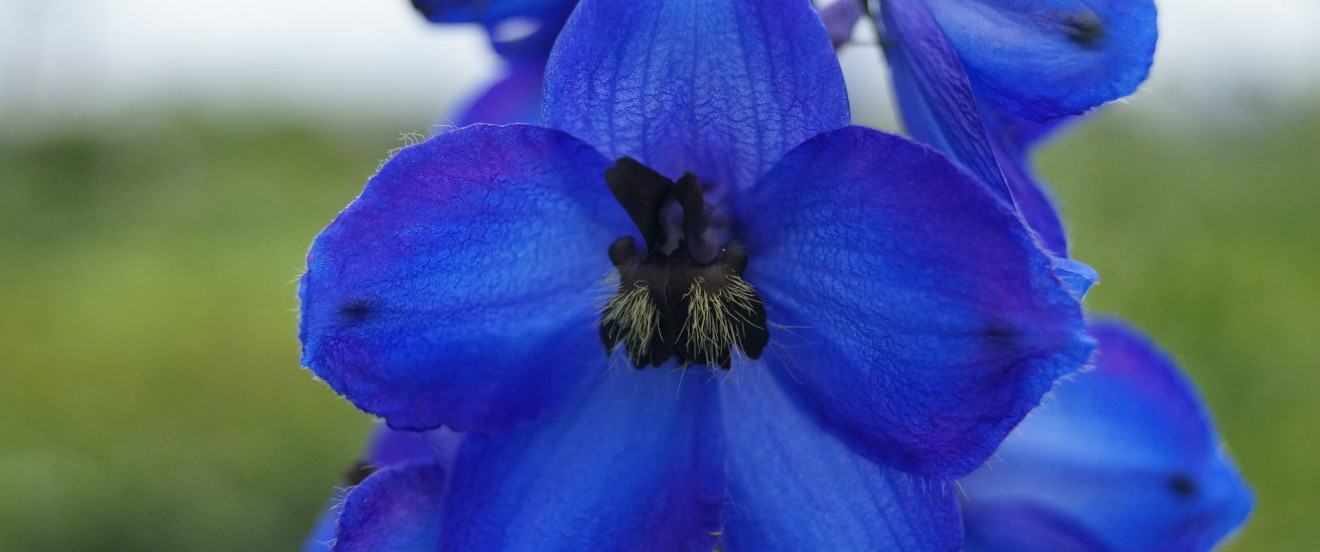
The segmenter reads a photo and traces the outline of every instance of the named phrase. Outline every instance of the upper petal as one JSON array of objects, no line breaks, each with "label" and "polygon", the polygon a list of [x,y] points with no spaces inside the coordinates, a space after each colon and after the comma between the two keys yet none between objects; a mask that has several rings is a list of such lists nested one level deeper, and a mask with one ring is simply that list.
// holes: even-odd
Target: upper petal
[{"label": "upper petal", "polygon": [[362,409],[385,418],[394,428],[425,429],[445,424],[461,430],[495,431],[536,415],[574,391],[583,380],[604,368],[605,359],[594,329],[600,281],[612,271],[606,251],[613,238],[630,232],[626,216],[610,196],[602,176],[608,162],[590,147],[558,131],[515,124],[508,127],[475,126],[451,131],[397,153],[369,182],[365,190],[313,243],[301,285],[303,364]]},{"label": "upper petal", "polygon": [[922,551],[933,552],[958,550],[962,534],[955,487],[950,483],[906,474],[862,457],[789,397],[764,363],[747,363],[734,369],[720,386],[726,445],[726,466],[729,494],[722,550],[729,552],[791,552],[820,550],[890,552]]},{"label": "upper petal", "polygon": [[616,367],[602,375],[569,406],[539,422],[502,437],[468,436],[461,445],[449,484],[443,512],[442,551],[483,552],[497,550],[505,552],[604,551],[709,552],[714,545],[724,494],[716,396],[709,375],[665,368],[638,370],[627,368],[620,356]]},{"label": "upper petal", "polygon": [[891,69],[899,108],[907,133],[918,141],[944,152],[978,178],[985,186],[1010,204],[1014,196],[1008,189],[986,132],[971,85],[957,54],[922,0],[887,0],[882,5],[883,32],[887,37],[884,50]]},{"label": "upper petal", "polygon": [[866,453],[899,469],[935,477],[957,477],[977,467],[1059,376],[1081,367],[1091,352],[1078,303],[1053,274],[1054,264],[1008,207],[934,151],[876,130],[852,127],[817,136],[789,154],[735,207],[740,226],[737,230],[751,256],[745,277],[763,297],[772,329],[767,361],[783,369],[785,385]]},{"label": "upper petal", "polygon": [[1174,363],[1143,336],[1119,322],[1099,322],[1089,328],[1099,345],[1095,367],[1059,384],[1051,400],[1027,417],[997,451],[996,460],[962,481],[970,509],[1018,508],[1025,504],[1070,520],[1114,549],[1140,551],[1207,551],[1244,521],[1252,505],[1252,496],[1218,439],[1200,399]]},{"label": "upper petal", "polygon": [[1155,4],[1152,0],[925,0],[958,52],[979,95],[1022,116],[1038,120],[1079,113],[1097,105],[1131,94],[1146,77],[1152,62],[1157,36]]},{"label": "upper petal", "polygon": [[617,0],[584,0],[570,19],[553,50],[546,77],[545,118],[549,125],[565,130],[595,145],[610,158],[631,156],[673,179],[690,170],[704,181],[743,187],[751,184],[784,153],[812,135],[849,124],[848,102],[840,68],[823,25],[808,0],[655,0],[644,2]]},{"label": "upper petal", "polygon": [[890,39],[885,42],[885,53],[892,69],[896,95],[905,127],[914,139],[944,152],[1004,198],[1013,202],[1029,226],[1040,238],[1043,246],[1053,254],[1067,257],[1067,247],[1062,223],[1050,197],[1031,170],[1028,158],[1030,143],[1046,133],[1054,123],[1031,123],[977,97],[953,46],[921,0],[891,0],[883,4],[884,31]]},{"label": "upper petal", "polygon": [[332,551],[337,552],[435,552],[438,542],[440,502],[445,484],[444,473],[437,465],[425,463],[408,463],[390,467],[374,473],[348,493],[339,521]]}]

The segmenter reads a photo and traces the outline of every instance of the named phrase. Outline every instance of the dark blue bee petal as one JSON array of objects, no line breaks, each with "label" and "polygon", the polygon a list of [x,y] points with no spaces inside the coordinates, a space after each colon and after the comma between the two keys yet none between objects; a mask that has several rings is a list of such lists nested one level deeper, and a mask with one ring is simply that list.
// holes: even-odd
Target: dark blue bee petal
[{"label": "dark blue bee petal", "polygon": [[859,551],[892,552],[957,550],[962,534],[956,490],[951,483],[903,473],[865,458],[836,436],[813,413],[802,409],[780,386],[784,384],[770,373],[774,368],[759,362],[739,364],[721,384],[721,408],[726,436],[726,467],[729,490],[722,550],[729,552]]},{"label": "dark blue bee petal", "polygon": [[978,95],[1021,116],[1040,120],[1080,113],[1096,106],[1131,94],[1147,76],[1153,57],[1157,35],[1155,6],[1153,0],[924,0],[953,44]]},{"label": "dark blue bee petal", "polygon": [[571,18],[554,49],[546,75],[545,118],[548,123],[595,145],[610,158],[629,156],[675,180],[689,170],[703,181],[745,188],[790,149],[815,134],[850,124],[848,101],[841,72],[822,22],[807,0],[658,0],[643,2],[618,2],[585,0]]},{"label": "dark blue bee petal", "polygon": [[[1058,384],[1051,399],[1034,412],[1006,439],[993,461],[960,482],[966,493],[969,510],[1020,509],[1029,507],[1068,521],[1114,550],[1207,551],[1242,524],[1252,507],[1252,494],[1228,456],[1199,397],[1174,362],[1137,331],[1118,321],[1102,321],[1089,328],[1099,345],[1094,367]],[[970,525],[978,518],[969,518],[969,535],[983,530]],[[1008,552],[1010,548],[986,548],[995,552]],[[1003,516],[987,512],[986,519]]]},{"label": "dark blue bee petal", "polygon": [[751,257],[745,276],[764,300],[771,327],[771,343],[763,358],[781,371],[784,385],[861,450],[894,468],[936,478],[960,477],[980,465],[1015,424],[1035,405],[1058,377],[1082,366],[1091,354],[1079,304],[1054,273],[1056,263],[1036,247],[1035,240],[1010,208],[937,152],[876,130],[852,127],[819,135],[791,152],[735,205],[741,236]]},{"label": "dark blue bee petal", "polygon": [[478,125],[449,132],[398,153],[371,179],[362,194],[314,241],[301,287],[303,364],[365,411],[384,417],[396,429],[428,429],[444,424],[462,430],[503,431],[516,422],[533,418],[576,390],[583,381],[606,367],[596,328],[603,279],[613,271],[606,250],[613,239],[635,231],[602,180],[608,162],[592,148],[558,131],[521,125],[502,127]]},{"label": "dark blue bee petal", "polygon": [[459,450],[445,497],[441,552],[563,552],[602,551],[709,552],[714,547],[725,497],[723,459],[716,388],[709,372],[697,368],[682,371],[669,368],[634,370],[621,355],[615,357],[616,366],[600,376],[577,399],[539,422],[502,437],[467,436]]}]

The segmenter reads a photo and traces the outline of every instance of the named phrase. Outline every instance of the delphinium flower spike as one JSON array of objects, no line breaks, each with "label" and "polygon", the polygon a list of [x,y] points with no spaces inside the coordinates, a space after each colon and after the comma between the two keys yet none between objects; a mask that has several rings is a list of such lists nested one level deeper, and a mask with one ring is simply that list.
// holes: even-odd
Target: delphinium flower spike
[{"label": "delphinium flower spike", "polygon": [[[807,1],[696,0],[639,3],[589,0],[580,4],[554,47],[546,77],[545,118],[550,127],[478,125],[454,130],[397,153],[313,245],[302,284],[304,364],[357,405],[405,431],[446,427],[466,433],[439,492],[423,477],[372,475],[349,496],[338,530],[406,550],[853,550],[957,550],[962,536],[956,494],[948,481],[976,468],[1058,377],[1081,366],[1092,352],[1076,299],[1010,206],[938,153],[889,134],[851,126],[840,72],[823,25]],[[390,520],[436,523],[435,531],[390,531]]]}]

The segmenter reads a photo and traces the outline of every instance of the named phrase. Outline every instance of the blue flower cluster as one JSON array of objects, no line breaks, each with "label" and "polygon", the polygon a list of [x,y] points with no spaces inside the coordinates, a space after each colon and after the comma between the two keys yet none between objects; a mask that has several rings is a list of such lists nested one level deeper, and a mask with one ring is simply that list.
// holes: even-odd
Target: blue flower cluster
[{"label": "blue flower cluster", "polygon": [[[1087,322],[1080,302],[1096,274],[1068,256],[1063,224],[1029,166],[1029,149],[1062,121],[1132,92],[1147,74],[1156,39],[1154,5],[1148,0],[843,0],[818,12],[808,0],[483,0],[413,0],[428,20],[485,25],[509,72],[458,117],[463,126],[398,152],[313,243],[301,285],[303,364],[351,402],[389,424],[305,545],[308,551],[753,551],[846,550],[1107,551],[1208,550],[1244,521],[1252,501],[1191,387],[1170,360],[1123,322]],[[853,124],[835,48],[864,16],[878,29],[910,140]]]}]

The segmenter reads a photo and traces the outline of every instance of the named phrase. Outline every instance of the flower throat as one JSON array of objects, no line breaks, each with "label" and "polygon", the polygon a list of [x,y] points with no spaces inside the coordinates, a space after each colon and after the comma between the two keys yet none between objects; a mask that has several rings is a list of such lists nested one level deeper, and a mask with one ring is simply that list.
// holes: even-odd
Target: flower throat
[{"label": "flower throat", "polygon": [[[748,254],[736,241],[721,245],[711,237],[711,224],[700,184],[690,172],[676,182],[625,156],[604,172],[607,185],[639,230],[646,244],[645,250],[639,250],[632,236],[620,237],[609,246],[609,257],[621,276],[617,293],[605,304],[600,325],[601,338],[609,355],[621,342],[634,367],[660,366],[674,356],[681,367],[698,364],[731,368],[732,348],[738,346],[749,358],[758,358],[769,339],[764,305],[752,287],[741,276],[748,263]],[[675,203],[682,209],[681,222],[664,216],[666,208]]]}]

